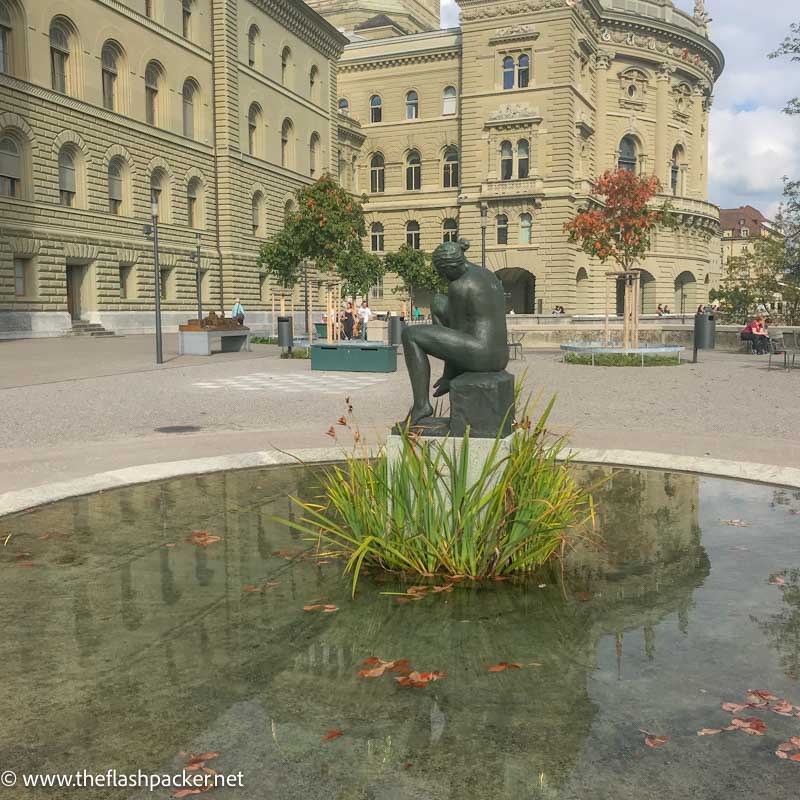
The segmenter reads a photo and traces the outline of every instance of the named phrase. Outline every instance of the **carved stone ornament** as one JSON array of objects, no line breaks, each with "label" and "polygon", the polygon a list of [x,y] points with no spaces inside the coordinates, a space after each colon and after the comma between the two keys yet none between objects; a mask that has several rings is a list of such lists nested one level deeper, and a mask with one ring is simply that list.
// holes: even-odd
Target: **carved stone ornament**
[{"label": "carved stone ornament", "polygon": [[506,104],[489,114],[488,121],[491,123],[520,120],[525,119],[535,118],[539,116],[538,112],[532,109],[526,104]]},{"label": "carved stone ornament", "polygon": [[532,24],[517,24],[498,30],[490,41],[495,42],[521,40],[537,40],[540,34]]}]

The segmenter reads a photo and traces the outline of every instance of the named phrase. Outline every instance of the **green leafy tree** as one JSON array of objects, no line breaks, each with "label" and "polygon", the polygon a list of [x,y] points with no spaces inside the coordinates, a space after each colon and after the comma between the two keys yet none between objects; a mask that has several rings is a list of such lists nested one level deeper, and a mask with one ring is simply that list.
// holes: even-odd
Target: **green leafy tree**
[{"label": "green leafy tree", "polygon": [[413,300],[415,292],[426,291],[441,293],[446,293],[447,288],[446,283],[439,275],[433,265],[429,254],[421,250],[416,250],[405,243],[398,251],[386,254],[384,261],[384,265],[387,272],[397,274],[401,280],[402,285],[394,289],[395,293],[405,292]]},{"label": "green leafy tree", "polygon": [[[790,34],[786,37],[777,50],[769,54],[769,58],[774,59],[784,56],[789,56],[793,62],[800,62],[800,23],[795,23],[790,26]],[[800,96],[790,99],[784,111],[785,113],[794,115],[800,113]]]},{"label": "green leafy tree", "polygon": [[298,283],[311,261],[319,273],[336,273],[341,280],[346,294],[365,294],[383,273],[380,259],[364,251],[362,239],[366,234],[363,207],[364,197],[359,201],[342,188],[327,174],[311,185],[304,187],[296,193],[297,208],[287,214],[284,227],[276,236],[262,246],[258,261],[259,266],[275,278],[282,288],[292,288]]}]

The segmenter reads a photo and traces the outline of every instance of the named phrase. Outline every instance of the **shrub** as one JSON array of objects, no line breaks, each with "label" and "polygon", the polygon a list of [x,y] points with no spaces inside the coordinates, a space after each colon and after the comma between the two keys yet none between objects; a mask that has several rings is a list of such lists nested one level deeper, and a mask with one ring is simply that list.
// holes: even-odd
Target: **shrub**
[{"label": "shrub", "polygon": [[353,573],[353,591],[362,568],[369,566],[427,576],[444,575],[484,579],[530,573],[550,559],[562,556],[571,538],[595,520],[591,495],[577,484],[567,461],[557,460],[566,445],[563,439],[551,439],[545,425],[553,405],[553,400],[534,425],[526,412],[517,423],[509,452],[505,453],[499,436],[474,480],[468,479],[471,442],[468,434],[459,442],[448,439],[443,446],[404,430],[399,455],[390,462],[383,446],[373,460],[364,452],[354,452],[343,465],[327,468],[323,473],[321,498],[312,503],[291,498],[302,511],[301,520],[280,520],[294,529],[305,533],[325,554],[348,558],[346,570]]},{"label": "shrub", "polygon": [[[645,354],[643,362],[641,354],[607,353],[595,353],[594,358],[594,366],[610,366],[614,367],[625,366],[634,366],[638,367],[645,366],[680,366],[676,356],[656,355],[649,355]],[[588,365],[593,365],[592,355],[583,353],[567,353],[564,357],[564,362],[569,364]]]}]

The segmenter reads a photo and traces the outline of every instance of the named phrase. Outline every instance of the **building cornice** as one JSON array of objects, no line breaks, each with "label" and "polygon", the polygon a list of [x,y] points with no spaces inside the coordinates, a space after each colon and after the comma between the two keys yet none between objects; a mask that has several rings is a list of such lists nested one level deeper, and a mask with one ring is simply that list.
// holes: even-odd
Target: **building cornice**
[{"label": "building cornice", "polygon": [[459,60],[461,56],[460,46],[444,48],[437,48],[424,51],[410,51],[394,54],[379,53],[346,61],[339,61],[338,70],[340,74],[368,69],[378,69],[386,67],[409,66],[430,63]]},{"label": "building cornice", "polygon": [[255,5],[311,46],[328,58],[338,58],[349,41],[347,37],[301,0],[249,0]]}]

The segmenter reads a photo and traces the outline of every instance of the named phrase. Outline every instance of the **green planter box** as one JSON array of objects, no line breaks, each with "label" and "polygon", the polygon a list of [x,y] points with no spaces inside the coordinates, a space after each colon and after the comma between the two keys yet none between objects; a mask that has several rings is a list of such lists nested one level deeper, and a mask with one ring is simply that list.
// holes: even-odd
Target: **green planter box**
[{"label": "green planter box", "polygon": [[319,344],[311,346],[311,369],[315,371],[366,372],[388,373],[397,371],[397,347],[367,343],[355,343],[353,344]]}]

